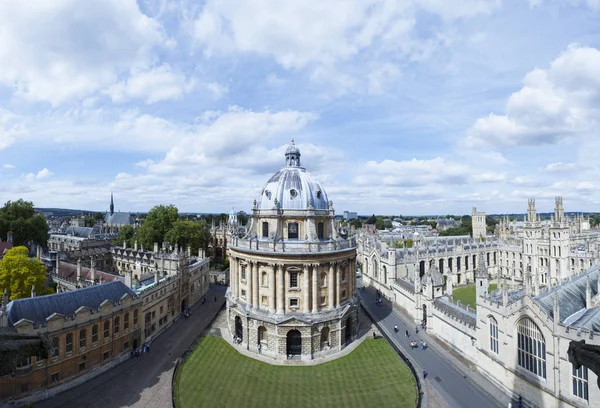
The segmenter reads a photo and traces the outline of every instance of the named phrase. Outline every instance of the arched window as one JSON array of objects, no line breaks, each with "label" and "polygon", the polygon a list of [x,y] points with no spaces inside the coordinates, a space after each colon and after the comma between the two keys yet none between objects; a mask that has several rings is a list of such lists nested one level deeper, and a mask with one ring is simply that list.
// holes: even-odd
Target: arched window
[{"label": "arched window", "polygon": [[264,286],[268,286],[268,277],[267,272],[263,271],[261,274],[261,285]]},{"label": "arched window", "polygon": [[133,313],[133,324],[135,327],[138,323],[138,311],[136,308]]},{"label": "arched window", "polygon": [[98,342],[98,325],[96,324],[92,326],[92,343],[94,344]]},{"label": "arched window", "polygon": [[79,348],[81,349],[86,347],[86,331],[85,329],[81,329],[79,333]]},{"label": "arched window", "polygon": [[65,349],[65,353],[71,353],[73,349],[73,335],[72,333],[68,333],[66,336]]},{"label": "arched window", "polygon": [[378,272],[377,261],[375,260],[373,260],[373,276],[376,280],[378,277]]},{"label": "arched window", "polygon": [[490,340],[490,350],[497,354],[498,354],[498,324],[495,318],[491,316],[487,319],[489,320]]},{"label": "arched window", "polygon": [[535,374],[546,379],[546,348],[543,336],[537,325],[530,318],[523,318],[518,324],[518,365]]},{"label": "arched window", "polygon": [[110,322],[111,321],[107,320],[104,323],[103,330],[104,338],[106,339],[110,337]]},{"label": "arched window", "polygon": [[589,396],[588,393],[588,368],[583,366],[577,369],[572,365],[572,385],[573,395],[588,401]]},{"label": "arched window", "polygon": [[119,316],[115,316],[114,321],[114,328],[113,332],[116,336],[119,332],[120,328],[120,318]]},{"label": "arched window", "polygon": [[321,287],[326,287],[327,285],[327,276],[326,272],[321,272],[320,277]]},{"label": "arched window", "polygon": [[124,330],[129,330],[129,313],[127,312],[124,316]]},{"label": "arched window", "polygon": [[266,345],[267,343],[267,331],[266,327],[262,326],[259,326],[258,331],[258,342],[262,345]]}]

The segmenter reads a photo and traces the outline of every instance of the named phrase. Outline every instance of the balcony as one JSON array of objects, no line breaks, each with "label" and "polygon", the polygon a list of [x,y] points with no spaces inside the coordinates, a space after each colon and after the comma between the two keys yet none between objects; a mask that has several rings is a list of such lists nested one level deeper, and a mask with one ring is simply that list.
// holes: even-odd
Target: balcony
[{"label": "balcony", "polygon": [[251,239],[233,238],[229,246],[233,249],[237,249],[247,251],[272,252],[279,253],[292,253],[296,254],[307,253],[321,253],[332,252],[356,248],[357,244],[354,236],[347,239],[331,240],[313,241],[293,240],[275,241],[267,239]]}]

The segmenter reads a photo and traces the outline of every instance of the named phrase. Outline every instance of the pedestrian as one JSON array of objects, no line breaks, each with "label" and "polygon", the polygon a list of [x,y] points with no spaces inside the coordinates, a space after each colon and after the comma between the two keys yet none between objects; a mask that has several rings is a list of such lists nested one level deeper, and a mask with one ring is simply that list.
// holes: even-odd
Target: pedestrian
[{"label": "pedestrian", "polygon": [[373,338],[376,339],[376,337],[377,337],[375,332],[373,332]]},{"label": "pedestrian", "polygon": [[215,303],[217,302],[217,298],[215,295],[214,299]]},{"label": "pedestrian", "polygon": [[423,370],[423,378],[426,379],[426,378],[428,374],[429,373],[425,370]]},{"label": "pedestrian", "polygon": [[257,347],[259,354],[261,353],[262,347],[260,343],[259,343]]},{"label": "pedestrian", "polygon": [[409,337],[409,333],[407,329],[405,332],[405,338],[408,338]]},{"label": "pedestrian", "polygon": [[416,334],[418,334],[419,330],[418,324],[415,328]]}]

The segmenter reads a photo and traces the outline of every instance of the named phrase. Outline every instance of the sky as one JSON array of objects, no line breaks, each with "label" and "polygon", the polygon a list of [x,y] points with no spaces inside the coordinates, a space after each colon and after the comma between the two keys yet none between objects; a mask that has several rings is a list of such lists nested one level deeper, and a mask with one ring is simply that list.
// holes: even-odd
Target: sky
[{"label": "sky", "polygon": [[51,0],[2,0],[0,10],[0,201],[27,199],[37,206],[107,211],[112,191],[117,211],[146,211],[158,204],[175,204],[181,212],[228,212],[232,208],[249,212],[263,185],[284,163],[284,152],[293,138],[302,153],[302,164],[323,185],[336,210],[392,215],[469,214],[473,206],[488,213],[526,212],[528,196],[536,198],[538,212],[552,211],[555,196],[563,196],[565,211],[600,211],[600,132],[600,0],[209,0]]}]

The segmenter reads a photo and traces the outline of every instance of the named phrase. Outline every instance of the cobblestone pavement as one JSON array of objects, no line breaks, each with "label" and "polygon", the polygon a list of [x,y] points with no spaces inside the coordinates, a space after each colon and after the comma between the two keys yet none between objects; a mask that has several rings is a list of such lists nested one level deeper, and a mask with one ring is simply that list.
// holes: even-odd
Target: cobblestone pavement
[{"label": "cobblestone pavement", "polygon": [[203,330],[224,305],[225,301],[224,297],[227,287],[223,286],[212,286],[206,295],[206,300],[205,304],[198,303],[192,307],[192,315],[188,318],[181,318],[162,334],[152,341],[152,351],[138,358],[133,358],[89,381],[72,389],[59,394],[55,397],[35,404],[36,408],[48,408],[82,406],[87,408],[126,407],[145,407],[150,408],[171,406],[171,382],[174,366],[176,361]]}]

